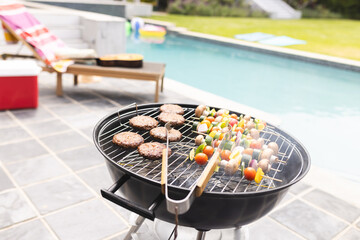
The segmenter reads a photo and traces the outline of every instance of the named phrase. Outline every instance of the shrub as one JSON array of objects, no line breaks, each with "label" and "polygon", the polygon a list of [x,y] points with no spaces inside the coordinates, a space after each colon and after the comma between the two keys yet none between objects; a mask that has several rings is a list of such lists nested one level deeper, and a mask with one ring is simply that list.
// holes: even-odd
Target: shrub
[{"label": "shrub", "polygon": [[307,8],[302,10],[302,17],[305,18],[331,18],[333,19],[338,18],[342,18],[342,14],[332,12],[320,5],[315,8],[317,9],[307,9]]}]

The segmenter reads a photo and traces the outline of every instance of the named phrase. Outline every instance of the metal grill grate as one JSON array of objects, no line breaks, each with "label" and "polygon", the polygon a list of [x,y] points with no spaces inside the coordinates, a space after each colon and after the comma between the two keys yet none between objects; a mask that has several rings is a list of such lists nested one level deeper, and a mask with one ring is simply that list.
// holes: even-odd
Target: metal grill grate
[{"label": "metal grill grate", "polygon": [[[137,115],[144,115],[156,118],[160,113],[159,108],[150,107],[142,109],[131,108],[127,111],[122,111],[121,116],[114,115],[101,128],[97,140],[103,153],[110,159],[118,164],[121,168],[146,179],[160,183],[161,173],[161,159],[157,160],[148,160],[139,155],[136,149],[129,150],[120,147],[112,143],[112,139],[115,134],[125,131],[130,131],[138,133],[144,138],[145,142],[149,142],[153,140],[148,131],[141,131],[133,129],[129,124],[129,119]],[[299,156],[301,155],[294,144],[273,127],[269,125],[260,133],[260,137],[264,138],[266,144],[273,141],[279,145],[279,152],[278,157],[280,162],[272,164],[273,169],[266,175],[270,178],[263,178],[260,184],[248,181],[242,176],[239,170],[232,176],[227,175],[222,169],[214,173],[206,187],[205,192],[213,192],[226,194],[234,193],[258,191],[275,188],[294,180],[301,173],[302,168],[296,169],[297,173],[295,178],[289,179],[286,178],[286,166],[292,155],[295,151]],[[198,134],[192,130],[192,121],[194,118],[194,108],[188,108],[183,106],[185,122],[183,126],[176,128],[184,135],[179,142],[171,142],[169,146],[173,150],[168,162],[168,185],[171,187],[177,187],[186,189],[190,189],[202,172],[205,166],[200,166],[194,161],[189,160],[188,155],[191,149],[195,147],[194,139]],[[283,180],[282,182],[275,181],[271,178],[275,178]]]}]

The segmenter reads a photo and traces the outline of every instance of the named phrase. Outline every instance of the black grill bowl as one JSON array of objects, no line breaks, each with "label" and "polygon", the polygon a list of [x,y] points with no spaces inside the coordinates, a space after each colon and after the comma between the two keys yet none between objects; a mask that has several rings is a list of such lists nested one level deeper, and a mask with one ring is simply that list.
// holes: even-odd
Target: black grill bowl
[{"label": "black grill bowl", "polygon": [[[288,191],[289,187],[301,180],[308,173],[310,166],[310,157],[307,151],[301,143],[285,132],[278,128],[271,125],[276,132],[282,135],[295,146],[294,150],[283,171],[277,174],[276,178],[284,180],[282,184],[274,188],[259,191],[245,192],[209,192],[205,190],[201,197],[196,199],[187,213],[179,216],[179,224],[183,226],[192,227],[199,230],[222,229],[242,226],[250,223],[264,216],[268,213],[278,204]],[[105,158],[107,167],[114,182],[126,178],[127,180],[120,188],[118,194],[125,197],[131,205],[141,206],[146,209],[157,199],[161,196],[161,186],[159,181],[150,180],[130,171],[118,164],[110,157],[104,151],[99,143],[99,136],[104,129],[108,129],[112,127],[109,123],[118,116],[118,112],[114,112],[104,118],[95,126],[93,134],[94,142],[99,151]],[[166,200],[161,200],[153,211],[153,217],[172,223],[175,223],[174,215],[168,212],[166,208]],[[185,197],[188,193],[188,189],[169,186],[169,193],[172,198],[181,199]],[[163,104],[147,104],[138,106],[138,110],[145,109],[158,108]],[[125,115],[130,111],[134,112],[135,108],[130,106],[130,108],[119,111],[120,116]],[[195,109],[198,106],[187,104],[178,104],[185,108],[191,108]],[[130,204],[119,204],[133,211],[133,206],[127,206]],[[126,117],[121,120],[126,122],[131,116]],[[152,217],[145,215],[143,216],[152,219]],[[118,202],[106,197],[114,202]]]}]

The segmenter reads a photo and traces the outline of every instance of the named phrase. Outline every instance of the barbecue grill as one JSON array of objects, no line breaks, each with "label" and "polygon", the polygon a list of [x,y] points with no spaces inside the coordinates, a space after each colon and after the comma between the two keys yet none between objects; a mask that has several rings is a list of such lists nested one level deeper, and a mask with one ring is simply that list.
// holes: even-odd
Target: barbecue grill
[{"label": "barbecue grill", "polygon": [[[265,143],[276,142],[279,146],[278,162],[271,165],[272,169],[262,181],[258,184],[246,180],[238,170],[234,176],[228,175],[221,169],[213,174],[208,183],[203,194],[193,202],[188,212],[178,216],[178,225],[195,228],[200,231],[238,227],[245,225],[254,221],[265,215],[277,205],[291,186],[303,178],[310,168],[310,158],[308,153],[301,143],[282,130],[268,123],[266,127],[259,135],[265,139]],[[136,149],[124,149],[112,143],[112,139],[115,134],[125,131],[131,131],[142,135],[146,142],[153,141],[148,131],[141,131],[133,129],[129,124],[129,119],[137,115],[144,115],[156,118],[160,114],[159,107],[163,104],[146,104],[137,106],[136,104],[110,114],[99,121],[94,130],[93,137],[95,145],[106,160],[107,167],[115,184],[107,190],[101,189],[103,197],[145,218],[152,220],[156,218],[171,223],[175,223],[174,215],[167,211],[166,202],[161,191],[161,160],[151,160],[145,159],[139,155]],[[180,141],[169,143],[172,153],[168,159],[168,187],[169,195],[174,199],[183,199],[201,174],[205,167],[197,164],[188,157],[190,150],[195,147],[194,139],[199,134],[192,130],[192,122],[196,120],[194,112],[197,106],[190,104],[177,104],[184,108],[185,125],[176,128],[184,134]],[[232,111],[230,112],[240,115],[240,113]]]}]

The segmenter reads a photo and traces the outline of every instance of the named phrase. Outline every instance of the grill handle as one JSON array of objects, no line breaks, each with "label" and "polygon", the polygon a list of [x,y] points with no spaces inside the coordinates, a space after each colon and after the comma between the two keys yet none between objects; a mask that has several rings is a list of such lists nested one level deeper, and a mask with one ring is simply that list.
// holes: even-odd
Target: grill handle
[{"label": "grill handle", "polygon": [[130,179],[129,175],[125,174],[115,183],[107,190],[105,189],[101,189],[101,193],[102,197],[103,197],[114,203],[123,207],[131,211],[136,213],[141,216],[151,220],[154,220],[155,216],[155,210],[160,204],[163,199],[164,198],[162,194],[159,194],[159,195],[154,201],[149,208],[147,208],[143,207],[136,203],[132,201],[130,201],[114,193],[126,182],[126,181]]}]

